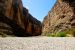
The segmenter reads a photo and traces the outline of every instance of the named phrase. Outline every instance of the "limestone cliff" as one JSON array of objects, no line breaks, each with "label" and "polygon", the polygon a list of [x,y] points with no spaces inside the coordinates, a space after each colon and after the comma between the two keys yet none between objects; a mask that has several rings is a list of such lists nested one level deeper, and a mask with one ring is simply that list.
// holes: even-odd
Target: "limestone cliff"
[{"label": "limestone cliff", "polygon": [[43,21],[43,25],[42,30],[43,28],[42,32],[45,33],[52,33],[62,31],[66,29],[73,28],[75,28],[75,0],[57,0],[57,1],[53,7],[51,11],[49,11],[47,16],[45,17]]},{"label": "limestone cliff", "polygon": [[41,22],[36,19],[30,14],[29,13],[27,9],[23,7],[22,1],[20,0],[0,0],[0,35],[7,36],[11,36],[9,35],[14,36],[27,36],[40,35],[41,33]]}]

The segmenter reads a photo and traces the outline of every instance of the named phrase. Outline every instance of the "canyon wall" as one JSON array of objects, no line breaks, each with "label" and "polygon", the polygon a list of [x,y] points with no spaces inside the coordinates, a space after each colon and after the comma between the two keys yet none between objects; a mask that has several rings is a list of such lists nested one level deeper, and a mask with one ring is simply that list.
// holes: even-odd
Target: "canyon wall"
[{"label": "canyon wall", "polygon": [[75,28],[75,0],[57,0],[57,1],[51,10],[52,11],[49,11],[47,16],[44,18],[43,23],[42,30],[43,34],[41,35],[45,35],[45,32],[47,34],[51,34],[55,32],[59,32],[64,30],[67,29],[71,28]]},{"label": "canyon wall", "polygon": [[20,37],[25,36],[31,36],[40,35],[42,30],[42,25],[40,21],[35,18],[30,14],[29,14],[28,10],[24,7],[23,6],[22,1],[20,0],[0,0],[0,36],[22,36]]}]

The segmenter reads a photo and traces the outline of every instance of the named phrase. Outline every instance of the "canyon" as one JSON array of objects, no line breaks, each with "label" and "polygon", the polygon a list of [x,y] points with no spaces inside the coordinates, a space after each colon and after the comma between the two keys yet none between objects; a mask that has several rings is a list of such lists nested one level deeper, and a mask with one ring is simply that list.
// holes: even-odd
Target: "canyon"
[{"label": "canyon", "polygon": [[57,2],[56,2],[51,10],[50,12],[49,10],[47,17],[46,15],[43,21],[42,31],[42,35],[45,35],[54,33],[63,31],[69,29],[73,28],[74,30],[75,28],[75,0],[57,0]]},{"label": "canyon", "polygon": [[[53,34],[57,32],[61,32],[69,29],[73,29],[74,31],[73,33],[75,33],[75,4],[75,0],[57,0],[52,9],[49,11],[47,17],[46,15],[43,21],[44,22],[41,22],[35,18],[29,13],[28,9],[24,7],[21,0],[5,0],[7,1],[3,0],[0,0],[0,36],[5,36],[3,37],[8,36],[14,36],[12,37],[16,36],[21,37],[32,36],[45,35],[46,37],[47,33],[49,36],[49,34]],[[75,37],[75,34],[74,35]]]},{"label": "canyon", "polygon": [[28,11],[29,10],[24,7],[23,6],[22,1],[20,0],[0,0],[0,36],[17,36],[22,37],[29,36],[33,36],[40,35],[42,31],[42,26],[41,22],[32,16]]}]

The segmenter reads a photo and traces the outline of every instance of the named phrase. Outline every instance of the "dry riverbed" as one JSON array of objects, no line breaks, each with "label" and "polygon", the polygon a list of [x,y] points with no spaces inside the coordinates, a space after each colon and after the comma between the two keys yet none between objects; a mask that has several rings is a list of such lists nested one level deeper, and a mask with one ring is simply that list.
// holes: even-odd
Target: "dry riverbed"
[{"label": "dry riverbed", "polygon": [[75,38],[71,37],[68,38],[68,37],[63,38],[65,37],[62,38],[58,38],[46,37],[38,36],[40,37],[36,36],[38,37],[10,37],[4,38],[0,38],[0,50],[75,50]]}]

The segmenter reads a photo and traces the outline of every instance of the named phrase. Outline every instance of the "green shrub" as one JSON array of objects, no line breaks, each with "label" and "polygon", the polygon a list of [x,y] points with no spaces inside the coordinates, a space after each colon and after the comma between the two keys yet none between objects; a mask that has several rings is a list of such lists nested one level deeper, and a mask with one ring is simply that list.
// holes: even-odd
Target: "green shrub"
[{"label": "green shrub", "polygon": [[55,37],[55,34],[47,34],[48,37]]},{"label": "green shrub", "polygon": [[65,30],[60,32],[56,32],[52,34],[47,33],[47,36],[50,37],[75,37],[75,28],[69,28],[71,29],[67,29]]},{"label": "green shrub", "polygon": [[68,29],[64,32],[68,35],[65,36],[70,35],[74,37],[75,37],[75,28],[70,28],[72,29]]},{"label": "green shrub", "polygon": [[56,32],[56,37],[66,37],[66,36],[65,32],[58,32],[57,34]]}]

